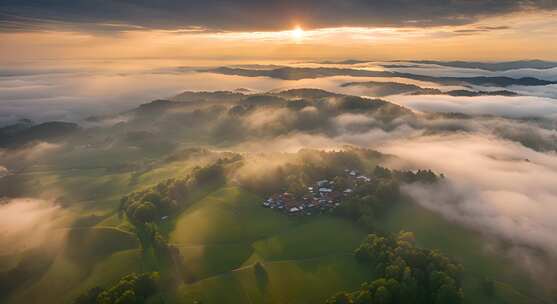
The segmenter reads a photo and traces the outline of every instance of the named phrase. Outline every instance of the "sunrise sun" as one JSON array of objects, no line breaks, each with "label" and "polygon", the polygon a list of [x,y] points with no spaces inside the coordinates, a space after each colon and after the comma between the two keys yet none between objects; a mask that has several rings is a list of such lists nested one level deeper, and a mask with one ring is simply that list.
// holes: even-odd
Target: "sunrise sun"
[{"label": "sunrise sun", "polygon": [[302,39],[304,35],[304,31],[300,26],[296,26],[291,32],[292,38],[297,41],[298,41]]}]

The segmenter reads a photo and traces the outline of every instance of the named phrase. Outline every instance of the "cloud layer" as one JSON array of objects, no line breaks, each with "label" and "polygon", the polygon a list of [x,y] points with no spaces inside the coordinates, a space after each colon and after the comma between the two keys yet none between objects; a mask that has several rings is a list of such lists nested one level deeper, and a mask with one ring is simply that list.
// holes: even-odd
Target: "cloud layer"
[{"label": "cloud layer", "polygon": [[461,113],[475,115],[491,115],[517,118],[534,117],[557,118],[557,104],[554,99],[540,97],[526,96],[512,97],[490,96],[468,97],[461,97],[430,95],[406,96],[395,96],[388,98],[393,102],[398,104],[419,111],[426,112]]},{"label": "cloud layer", "polygon": [[468,134],[464,135],[422,137],[416,139],[393,142],[381,149],[385,152],[394,154],[402,158],[402,166],[431,168],[436,171],[445,173],[448,179],[448,183],[430,188],[423,186],[408,186],[405,190],[425,207],[439,212],[450,219],[463,223],[475,229],[498,235],[516,244],[545,249],[557,256],[557,241],[554,236],[557,232],[557,226],[555,220],[557,216],[557,191],[554,186],[557,181],[557,155],[550,153],[542,153],[534,151],[517,144],[492,137]]},{"label": "cloud layer", "polygon": [[298,22],[312,28],[346,26],[417,26],[456,25],[472,23],[480,17],[497,15],[530,9],[554,9],[557,5],[554,1],[534,0],[478,0],[474,1],[460,0],[447,1],[439,0],[418,1],[394,0],[367,1],[361,0],[337,1],[333,0],[317,1],[313,0],[301,1],[256,1],[252,0],[230,1],[222,0],[190,1],[165,0],[154,3],[146,1],[105,1],[95,0],[57,1],[5,0],[0,6],[0,30],[9,31],[36,30],[54,27],[79,28],[101,31],[116,31],[140,29],[194,29],[198,27],[215,30],[272,30],[290,28]]}]

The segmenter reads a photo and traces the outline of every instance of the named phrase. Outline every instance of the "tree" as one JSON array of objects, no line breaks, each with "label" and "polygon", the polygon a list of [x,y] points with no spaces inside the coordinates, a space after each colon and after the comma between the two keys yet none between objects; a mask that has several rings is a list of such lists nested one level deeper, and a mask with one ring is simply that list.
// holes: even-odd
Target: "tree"
[{"label": "tree", "polygon": [[387,304],[391,303],[391,300],[392,296],[388,289],[384,286],[380,286],[382,287],[377,288],[373,297],[373,303],[376,304]]},{"label": "tree", "polygon": [[159,274],[155,272],[151,273],[145,273],[139,274],[133,273],[123,277],[111,287],[104,289],[98,287],[90,290],[84,294],[77,297],[73,304],[135,304],[144,303],[146,299],[155,294],[158,289]]},{"label": "tree", "polygon": [[149,202],[142,202],[137,205],[134,209],[133,216],[132,214],[132,219],[137,222],[144,223],[152,221],[157,217],[157,209],[155,205],[153,203]]},{"label": "tree", "polygon": [[266,275],[266,271],[262,264],[259,262],[258,262],[254,265],[254,269],[256,276]]},{"label": "tree", "polygon": [[353,187],[352,186],[349,181],[345,176],[336,176],[333,180],[336,188],[339,190],[343,190],[349,188]]},{"label": "tree", "polygon": [[436,304],[460,304],[462,301],[462,291],[458,289],[453,285],[455,284],[443,284],[438,290],[436,294],[435,303]]},{"label": "tree", "polygon": [[307,189],[304,184],[298,176],[292,175],[290,175],[286,177],[287,189],[287,191],[291,193],[297,197],[300,197],[307,193]]},{"label": "tree", "polygon": [[345,293],[339,293],[334,296],[331,299],[327,300],[326,304],[350,304],[354,303],[349,295]]},{"label": "tree", "polygon": [[138,302],[137,298],[134,291],[132,290],[127,290],[122,293],[122,295],[113,303],[116,304],[137,304]]},{"label": "tree", "polygon": [[83,294],[77,297],[75,301],[74,300],[74,304],[95,304],[97,303],[97,299],[99,295],[103,290],[103,289],[97,286],[97,287],[92,288]]},{"label": "tree", "polygon": [[217,184],[223,183],[225,181],[224,170],[223,166],[220,164],[213,164],[208,166],[200,168],[197,168],[193,175],[193,178],[197,185],[202,186],[207,185],[212,183]]},{"label": "tree", "polygon": [[483,291],[487,296],[491,297],[495,295],[495,284],[494,280],[488,278],[484,278],[481,283],[481,286]]},{"label": "tree", "polygon": [[[438,251],[419,248],[415,247],[415,237],[413,233],[402,231],[396,235],[382,236],[371,234],[365,239],[355,251],[355,255],[358,260],[370,266],[370,270],[382,276],[369,284],[364,284],[360,290],[348,295],[351,299],[356,299],[355,303],[385,303],[408,304],[412,303],[455,304],[462,303],[463,293],[460,287],[462,266],[455,263]],[[367,293],[372,294],[371,301]]]},{"label": "tree", "polygon": [[146,298],[153,294],[157,292],[157,284],[160,280],[160,276],[158,272],[153,272],[151,273],[144,273],[138,276],[135,283],[135,292],[139,297]]},{"label": "tree", "polygon": [[269,280],[267,272],[263,265],[259,262],[257,262],[254,266],[254,272],[256,280],[257,285],[260,290],[264,290],[267,287]]},{"label": "tree", "polygon": [[386,178],[391,177],[392,172],[388,169],[377,165],[373,173],[374,176],[380,178]]}]

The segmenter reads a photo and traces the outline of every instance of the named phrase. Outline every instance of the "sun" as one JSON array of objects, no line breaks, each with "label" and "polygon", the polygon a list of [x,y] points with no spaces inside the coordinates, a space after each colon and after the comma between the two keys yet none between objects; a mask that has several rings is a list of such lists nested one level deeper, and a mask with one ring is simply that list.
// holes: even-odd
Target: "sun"
[{"label": "sun", "polygon": [[296,26],[291,32],[292,38],[297,41],[298,41],[302,39],[304,35],[304,31],[300,26]]}]

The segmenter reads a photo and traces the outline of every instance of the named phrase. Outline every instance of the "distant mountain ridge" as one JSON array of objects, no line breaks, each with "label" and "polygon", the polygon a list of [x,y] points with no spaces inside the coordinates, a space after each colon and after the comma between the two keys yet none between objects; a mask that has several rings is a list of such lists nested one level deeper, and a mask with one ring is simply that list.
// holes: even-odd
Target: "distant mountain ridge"
[{"label": "distant mountain ridge", "polygon": [[462,77],[440,77],[408,73],[385,71],[366,70],[343,68],[314,68],[284,67],[267,70],[260,70],[239,68],[223,67],[219,67],[213,69],[201,70],[201,72],[209,72],[226,75],[232,75],[248,77],[267,77],[286,80],[292,80],[311,79],[336,76],[371,77],[397,77],[430,82],[446,85],[471,85],[492,86],[505,87],[513,85],[532,86],[541,86],[557,84],[557,81],[552,81],[529,77],[515,78],[504,76],[496,76],[492,77],[488,76]]},{"label": "distant mountain ridge", "polygon": [[480,96],[518,96],[519,94],[515,92],[506,90],[486,91],[460,90],[452,90],[444,92],[444,91],[434,88],[425,88],[412,84],[393,82],[385,82],[368,81],[364,82],[350,82],[342,84],[341,87],[350,87],[355,86],[366,87],[373,91],[374,95],[379,97],[399,94],[420,95],[438,95],[461,96],[471,97]]},{"label": "distant mountain ridge", "polygon": [[[531,59],[529,60],[522,60],[508,61],[492,62],[470,61],[449,61],[427,60],[394,60],[388,62],[401,63],[414,63],[417,65],[391,64],[381,64],[382,66],[387,67],[399,68],[408,67],[422,67],[418,64],[430,64],[451,67],[461,68],[480,69],[494,72],[518,69],[538,69],[542,70],[546,69],[557,68],[557,61],[550,61],[535,59]],[[368,60],[346,59],[348,60],[332,61],[322,61],[317,63],[324,64],[336,64],[353,65],[376,62],[372,60]]]},{"label": "distant mountain ridge", "polygon": [[457,61],[445,61],[423,60],[414,60],[410,61],[405,61],[408,62],[422,64],[433,64],[442,66],[462,68],[472,68],[485,70],[494,72],[498,71],[502,71],[518,69],[549,69],[557,67],[557,62],[540,60],[521,60],[515,61],[493,62],[479,62]]}]

